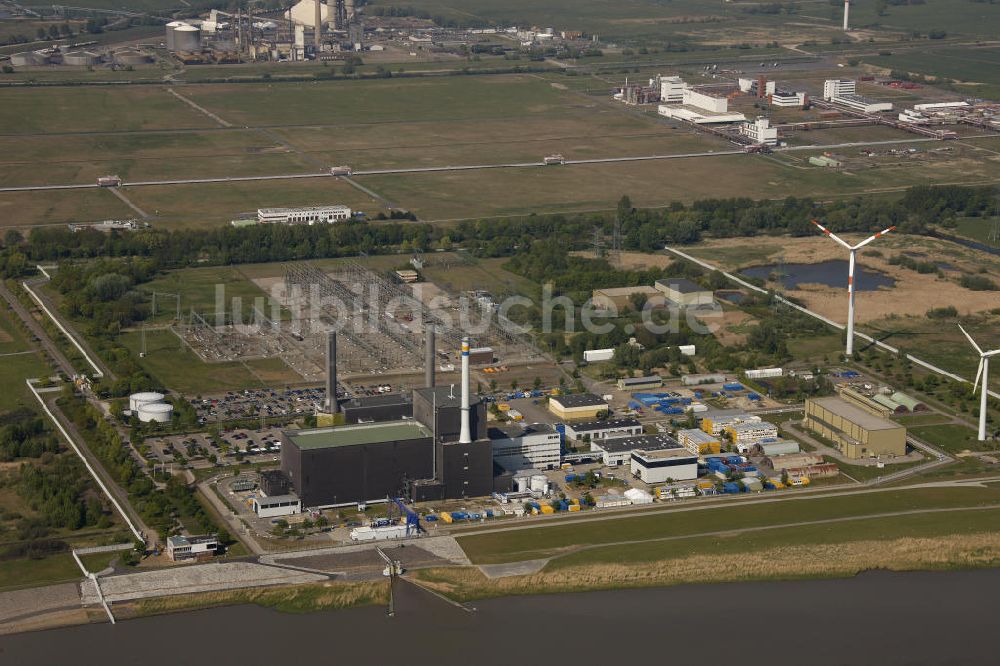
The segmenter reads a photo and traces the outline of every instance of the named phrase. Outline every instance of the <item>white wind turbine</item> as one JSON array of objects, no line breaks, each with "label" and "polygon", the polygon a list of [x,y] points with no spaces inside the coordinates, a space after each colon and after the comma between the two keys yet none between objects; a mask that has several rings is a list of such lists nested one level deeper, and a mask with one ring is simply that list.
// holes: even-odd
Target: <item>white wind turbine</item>
[{"label": "white wind turbine", "polygon": [[814,220],[813,224],[819,228],[823,233],[850,251],[848,280],[849,302],[847,329],[846,356],[850,358],[853,354],[854,328],[855,292],[856,283],[855,276],[856,254],[857,250],[895,229],[895,226],[890,227],[853,246],[844,241]]},{"label": "white wind turbine", "polygon": [[[981,390],[981,399],[979,420],[978,441],[986,441],[986,429],[988,390],[989,358],[996,355],[1000,354],[1000,349],[984,352],[963,327],[959,325],[960,329],[975,349],[980,356],[980,361],[974,385],[974,390]],[[982,384],[980,387],[980,375],[982,378]]]}]

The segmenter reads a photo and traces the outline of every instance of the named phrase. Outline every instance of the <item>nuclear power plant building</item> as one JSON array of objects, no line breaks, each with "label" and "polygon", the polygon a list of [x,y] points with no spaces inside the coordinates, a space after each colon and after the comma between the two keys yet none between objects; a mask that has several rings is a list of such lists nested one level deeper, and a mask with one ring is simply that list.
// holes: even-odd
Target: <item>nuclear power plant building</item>
[{"label": "nuclear power plant building", "polygon": [[[490,495],[495,490],[491,441],[486,437],[486,407],[479,398],[469,395],[469,345],[463,341],[462,359],[463,381],[461,386],[432,386],[414,390],[411,396],[391,395],[340,401],[328,406],[340,424],[329,427],[282,432],[281,470],[306,509],[382,501],[390,497],[404,497],[416,502]],[[331,333],[328,386],[336,387],[335,336]],[[509,479],[500,476],[501,485],[509,485]]]}]

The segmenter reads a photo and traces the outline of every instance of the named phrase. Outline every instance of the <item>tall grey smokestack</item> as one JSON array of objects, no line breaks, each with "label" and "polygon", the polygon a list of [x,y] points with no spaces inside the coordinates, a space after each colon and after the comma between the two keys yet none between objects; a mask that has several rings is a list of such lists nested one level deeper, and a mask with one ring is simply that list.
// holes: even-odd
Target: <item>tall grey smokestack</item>
[{"label": "tall grey smokestack", "polygon": [[337,335],[335,331],[330,331],[327,335],[327,366],[326,389],[326,404],[327,408],[331,414],[336,414],[339,408],[337,400]]},{"label": "tall grey smokestack", "polygon": [[322,17],[321,0],[315,0],[315,25],[314,42],[317,53],[316,56],[318,59],[322,41]]},{"label": "tall grey smokestack", "polygon": [[462,339],[461,348],[461,379],[462,383],[461,388],[461,425],[459,443],[467,444],[472,442],[471,435],[470,412],[470,360],[469,356],[470,352],[470,347],[469,338],[466,337]]},{"label": "tall grey smokestack", "polygon": [[432,323],[426,328],[425,349],[425,385],[432,389],[435,385],[435,357],[436,353],[435,346],[435,329]]}]

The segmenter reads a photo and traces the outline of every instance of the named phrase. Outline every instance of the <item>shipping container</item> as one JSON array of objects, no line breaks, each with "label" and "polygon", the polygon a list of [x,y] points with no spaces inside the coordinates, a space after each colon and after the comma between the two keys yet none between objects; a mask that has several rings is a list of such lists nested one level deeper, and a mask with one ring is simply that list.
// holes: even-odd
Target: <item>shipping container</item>
[{"label": "shipping container", "polygon": [[572,512],[581,510],[581,506],[578,504],[572,504],[568,507],[568,511]]},{"label": "shipping container", "polygon": [[742,490],[738,484],[731,482],[727,482],[723,484],[723,492],[729,494],[735,494],[740,492]]},{"label": "shipping container", "polygon": [[441,512],[439,515],[440,520],[445,523],[449,524],[453,522],[453,519],[450,513],[446,512]]},{"label": "shipping container", "polygon": [[743,385],[737,382],[732,382],[728,383],[724,383],[722,388],[727,391],[740,391],[744,390]]},{"label": "shipping container", "polygon": [[555,509],[551,505],[545,504],[546,505],[541,505],[540,509],[542,514],[551,514],[555,513]]}]

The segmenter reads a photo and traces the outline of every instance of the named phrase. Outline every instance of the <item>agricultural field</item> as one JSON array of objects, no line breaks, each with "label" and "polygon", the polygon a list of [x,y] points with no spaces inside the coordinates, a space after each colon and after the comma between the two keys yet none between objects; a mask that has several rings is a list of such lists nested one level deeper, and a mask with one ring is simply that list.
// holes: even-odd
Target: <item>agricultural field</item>
[{"label": "agricultural field", "polygon": [[0,135],[53,134],[75,132],[114,132],[146,130],[203,128],[217,126],[211,120],[169,94],[161,87],[112,88],[79,86],[50,88],[17,88],[4,91],[4,103],[0,108]]},{"label": "agricultural field", "polygon": [[[247,182],[126,187],[122,189],[130,200],[148,213],[160,218],[161,222],[153,222],[159,226],[184,227],[219,226],[245,213],[255,217],[258,208],[269,207],[343,204],[373,216],[384,210],[382,204],[338,178],[322,178]],[[405,207],[405,201],[398,204]]]}]

